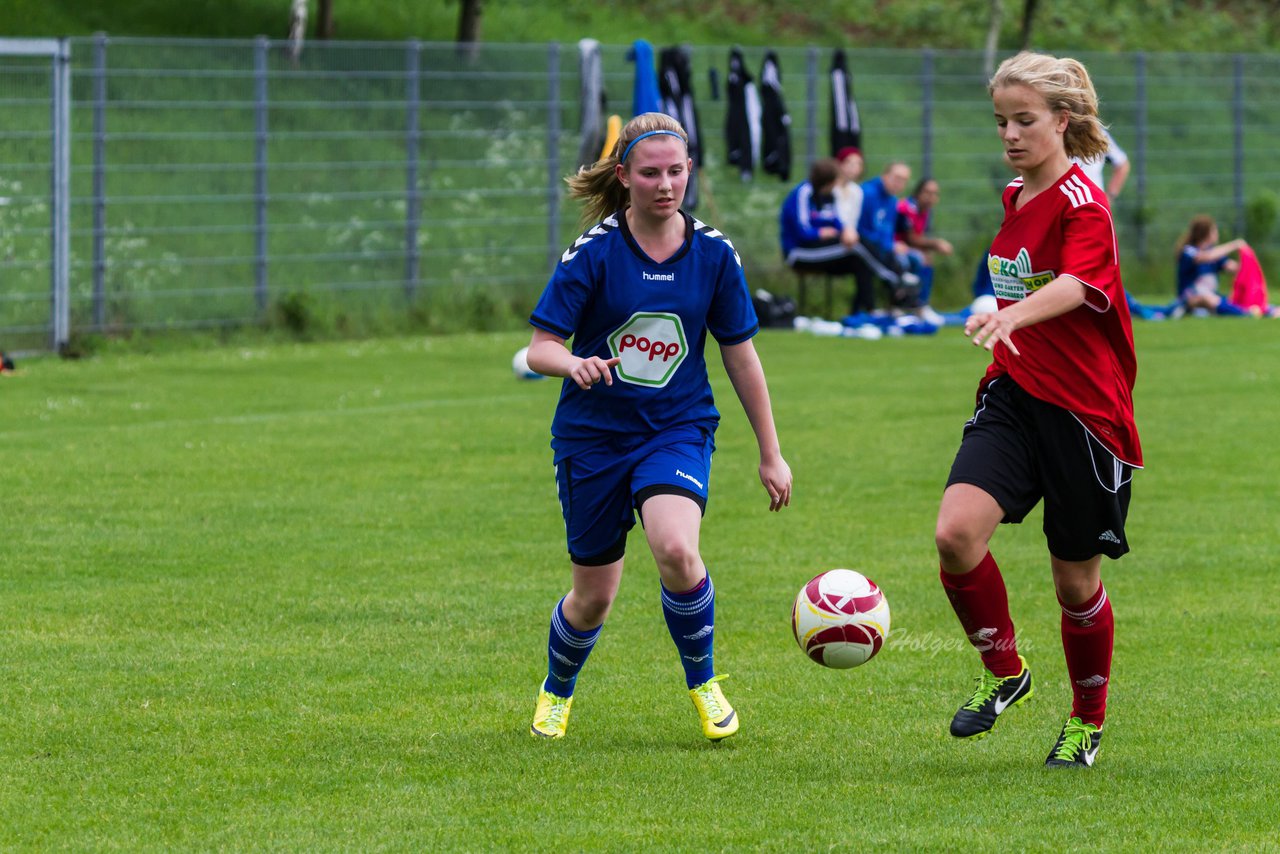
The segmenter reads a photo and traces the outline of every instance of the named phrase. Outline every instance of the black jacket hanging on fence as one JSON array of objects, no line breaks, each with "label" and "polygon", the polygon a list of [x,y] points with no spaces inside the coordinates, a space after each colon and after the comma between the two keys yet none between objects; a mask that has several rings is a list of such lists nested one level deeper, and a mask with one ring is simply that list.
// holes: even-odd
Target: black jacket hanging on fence
[{"label": "black jacket hanging on fence", "polygon": [[830,126],[831,156],[835,156],[843,148],[851,146],[861,148],[861,124],[854,93],[852,74],[848,70],[845,52],[837,47],[834,53],[830,75],[831,104],[830,109]]},{"label": "black jacket hanging on fence", "polygon": [[577,158],[577,167],[592,166],[599,158],[606,137],[605,120],[607,101],[603,83],[603,76],[599,42],[593,39],[585,38],[578,42],[580,75],[580,146]]},{"label": "black jacket hanging on fence", "polygon": [[689,156],[693,163],[693,170],[690,174],[683,207],[690,212],[695,208],[698,200],[697,171],[702,164],[703,156],[701,140],[702,136],[692,89],[692,78],[689,52],[685,48],[669,47],[660,52],[658,79],[659,90],[663,112],[677,119],[685,130],[689,141],[688,148]]},{"label": "black jacket hanging on fence", "polygon": [[754,80],[747,70],[741,49],[735,48],[730,51],[729,67],[726,82],[726,93],[727,103],[725,128],[727,152],[727,162],[738,167],[744,180],[749,180],[759,160],[761,130],[760,123],[761,107]]},{"label": "black jacket hanging on fence", "polygon": [[775,175],[785,182],[790,179],[792,155],[790,133],[791,120],[786,107],[781,81],[780,69],[776,52],[770,51],[765,55],[760,76],[762,170]]}]

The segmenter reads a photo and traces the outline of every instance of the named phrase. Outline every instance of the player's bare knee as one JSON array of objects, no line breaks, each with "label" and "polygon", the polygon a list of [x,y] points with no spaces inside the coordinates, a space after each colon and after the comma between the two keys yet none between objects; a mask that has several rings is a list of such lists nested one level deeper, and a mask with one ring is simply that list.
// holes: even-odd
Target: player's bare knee
[{"label": "player's bare knee", "polygon": [[664,581],[679,585],[683,583],[684,587],[673,588],[668,584],[669,589],[686,589],[695,585],[700,581],[703,574],[701,557],[696,546],[684,539],[675,538],[652,543],[653,555]]},{"label": "player's bare knee", "polygon": [[566,600],[564,606],[565,614],[571,626],[580,631],[588,631],[602,624],[607,617],[614,599],[613,591],[575,591]]},{"label": "player's bare knee", "polygon": [[935,545],[942,563],[948,566],[958,565],[965,562],[966,558],[985,545],[982,541],[982,536],[971,526],[964,525],[956,520],[946,520],[940,519],[935,530]]},{"label": "player's bare knee", "polygon": [[564,601],[564,613],[573,627],[581,631],[588,631],[603,623],[609,614],[618,589],[616,582],[611,584],[598,579],[584,583],[576,578],[574,586]]}]

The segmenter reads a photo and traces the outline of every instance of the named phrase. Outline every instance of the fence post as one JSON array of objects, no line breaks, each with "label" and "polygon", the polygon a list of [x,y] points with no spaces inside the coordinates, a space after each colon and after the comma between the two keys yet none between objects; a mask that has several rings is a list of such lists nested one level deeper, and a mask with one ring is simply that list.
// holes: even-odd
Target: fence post
[{"label": "fence post", "polygon": [[419,273],[419,257],[418,240],[420,200],[418,186],[418,153],[420,137],[419,121],[421,41],[412,40],[407,44],[406,67],[406,229],[405,238],[405,291],[408,302],[412,304],[416,295]]},{"label": "fence post", "polygon": [[1245,229],[1244,169],[1245,154],[1244,137],[1245,104],[1244,97],[1244,56],[1236,53],[1233,57],[1233,113],[1234,135],[1234,175],[1235,233],[1237,237],[1243,236]]},{"label": "fence post", "polygon": [[807,114],[806,175],[809,166],[813,164],[817,157],[817,134],[818,122],[817,113],[818,109],[817,102],[818,50],[815,46],[809,46],[807,53],[806,84],[806,100]]},{"label": "fence post", "polygon": [[1139,257],[1145,260],[1147,256],[1146,235],[1146,221],[1149,213],[1146,208],[1147,170],[1147,126],[1148,108],[1146,83],[1147,79],[1146,52],[1138,52],[1135,57],[1135,126],[1137,137],[1134,152],[1137,206],[1136,237]]},{"label": "fence post", "polygon": [[560,134],[560,93],[559,82],[560,46],[558,42],[551,42],[548,49],[548,89],[547,160],[548,179],[547,188],[548,223],[547,238],[548,253],[547,257],[548,267],[553,267],[560,253],[559,169],[558,160],[558,150]]},{"label": "fence post", "polygon": [[922,168],[921,178],[933,176],[933,112],[934,80],[934,50],[925,48],[922,53]]},{"label": "fence post", "polygon": [[269,41],[265,36],[258,36],[255,41],[254,61],[255,103],[255,295],[257,309],[260,315],[266,312],[268,295],[267,284],[268,275],[267,246],[267,154],[268,132],[267,97],[267,76]]},{"label": "fence post", "polygon": [[105,271],[106,265],[105,248],[106,212],[105,191],[106,96],[107,34],[100,32],[94,36],[94,55],[95,59],[93,109],[93,246],[93,320],[95,328],[101,331],[105,328]]},{"label": "fence post", "polygon": [[54,90],[52,102],[51,128],[53,154],[52,173],[51,247],[52,251],[51,336],[51,347],[55,352],[64,353],[69,342],[70,332],[69,280],[70,126],[71,88],[70,83],[70,41],[66,38],[60,38],[52,61]]}]

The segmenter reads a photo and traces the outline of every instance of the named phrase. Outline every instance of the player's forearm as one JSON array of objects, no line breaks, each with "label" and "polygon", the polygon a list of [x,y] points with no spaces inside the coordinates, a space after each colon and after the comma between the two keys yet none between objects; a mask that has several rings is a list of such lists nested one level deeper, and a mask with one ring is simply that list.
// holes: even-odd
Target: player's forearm
[{"label": "player's forearm", "polygon": [[1084,304],[1086,300],[1086,286],[1076,278],[1064,275],[1058,277],[1026,298],[1002,310],[1005,315],[1012,321],[1015,329],[1027,327],[1064,314]]},{"label": "player's forearm", "polygon": [[531,369],[544,376],[567,377],[580,359],[572,354],[567,348],[564,341],[544,333],[545,337],[535,334],[527,352],[526,358]]},{"label": "player's forearm", "polygon": [[755,435],[762,460],[781,454],[767,384],[759,358],[750,342],[745,342],[745,350],[743,345],[723,348],[724,363],[729,377]]},{"label": "player's forearm", "polygon": [[1108,184],[1106,190],[1109,196],[1113,199],[1119,196],[1128,178],[1131,166],[1127,160],[1122,166],[1116,168],[1112,173],[1111,179]]}]

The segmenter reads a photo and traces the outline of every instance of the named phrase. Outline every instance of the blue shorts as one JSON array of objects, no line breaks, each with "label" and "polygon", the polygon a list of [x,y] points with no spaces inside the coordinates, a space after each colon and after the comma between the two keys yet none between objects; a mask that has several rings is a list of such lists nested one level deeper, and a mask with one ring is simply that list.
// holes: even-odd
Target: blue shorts
[{"label": "blue shorts", "polygon": [[603,440],[599,445],[576,451],[558,462],[555,469],[560,504],[565,521],[569,555],[574,562],[583,565],[603,565],[620,559],[625,551],[626,536],[635,523],[635,512],[646,499],[656,494],[687,495],[705,511],[714,441],[712,432],[699,425],[683,425],[640,441]]}]

